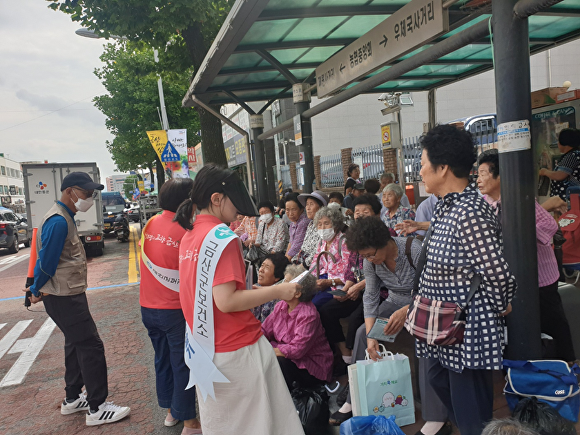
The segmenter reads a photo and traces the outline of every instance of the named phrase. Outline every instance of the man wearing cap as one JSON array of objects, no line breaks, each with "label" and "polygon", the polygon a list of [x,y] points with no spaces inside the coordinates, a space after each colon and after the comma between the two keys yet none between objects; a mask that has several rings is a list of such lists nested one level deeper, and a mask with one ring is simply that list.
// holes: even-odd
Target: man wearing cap
[{"label": "man wearing cap", "polygon": [[[87,264],[85,252],[78,233],[74,219],[76,212],[85,212],[91,208],[97,190],[102,190],[104,186],[94,182],[88,174],[81,172],[72,172],[64,178],[61,187],[61,199],[55,203],[44,217],[37,235],[37,260],[34,272],[34,283],[29,289],[33,295],[29,298],[33,304],[43,300],[47,313],[63,333],[65,338],[65,385],[66,397],[61,404],[61,414],[65,415],[87,410],[86,425],[91,426],[119,421],[130,413],[130,407],[121,407],[105,401],[108,395],[107,370],[103,343],[100,338],[94,321],[90,313],[85,292],[87,287]],[[87,391],[81,392],[84,384]]]},{"label": "man wearing cap", "polygon": [[363,184],[359,183],[358,183],[353,186],[353,187],[351,192],[345,197],[343,205],[352,211],[354,211],[354,208],[353,203],[354,199],[365,193],[365,189]]}]

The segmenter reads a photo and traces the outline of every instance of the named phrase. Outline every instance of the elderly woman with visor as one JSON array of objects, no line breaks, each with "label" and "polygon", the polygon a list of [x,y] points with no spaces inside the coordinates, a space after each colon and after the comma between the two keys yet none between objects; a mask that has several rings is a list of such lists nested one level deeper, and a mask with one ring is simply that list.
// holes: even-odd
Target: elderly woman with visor
[{"label": "elderly woman with visor", "polygon": [[395,226],[400,223],[406,220],[415,220],[415,213],[408,208],[402,206],[401,202],[404,192],[402,188],[398,184],[392,183],[386,186],[383,192],[382,200],[385,208],[381,214],[381,218],[385,225],[393,231],[395,231]]},{"label": "elderly woman with visor", "polygon": [[324,192],[316,190],[309,194],[299,194],[298,199],[305,209],[307,218],[311,220],[306,230],[305,237],[299,252],[292,258],[292,263],[299,263],[303,265],[307,268],[311,265],[312,259],[316,252],[321,239],[313,220],[316,214],[322,207],[327,207],[329,200],[328,196]]},{"label": "elderly woman with visor", "polygon": [[314,297],[313,302],[318,309],[332,298],[334,296],[326,291],[330,290],[340,290],[347,291],[354,284],[354,279],[351,262],[354,258],[344,242],[343,232],[344,224],[342,213],[338,210],[325,207],[316,212],[314,223],[321,241],[318,245],[317,251],[312,261],[310,271],[318,275],[318,287],[322,290]]}]

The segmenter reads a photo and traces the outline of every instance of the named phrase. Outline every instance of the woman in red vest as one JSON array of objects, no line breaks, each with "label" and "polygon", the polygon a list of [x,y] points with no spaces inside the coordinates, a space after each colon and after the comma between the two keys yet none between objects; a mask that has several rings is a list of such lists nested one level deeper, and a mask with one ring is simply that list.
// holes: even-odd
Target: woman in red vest
[{"label": "woman in red vest", "polygon": [[239,435],[300,435],[304,433],[272,347],[261,331],[261,324],[249,310],[274,299],[290,299],[297,293],[298,284],[288,283],[252,289],[246,280],[245,267],[239,239],[225,224],[236,219],[237,213],[247,216],[257,216],[258,212],[245,187],[234,172],[211,165],[205,165],[197,175],[190,196],[178,209],[176,219],[182,227],[191,230],[181,239],[179,272],[181,302],[186,321],[185,361],[190,368],[190,381],[188,387],[196,386],[202,426],[204,435],[220,435],[234,432]]},{"label": "woman in red vest", "polygon": [[194,181],[188,178],[175,178],[164,183],[159,194],[159,204],[163,212],[149,220],[142,232],[141,246],[142,250],[140,265],[141,276],[140,291],[140,302],[143,322],[147,330],[155,351],[156,388],[159,406],[168,410],[164,426],[175,426],[179,420],[184,421],[183,435],[197,434],[201,433],[200,423],[196,418],[195,389],[185,389],[189,380],[189,370],[184,361],[184,338],[185,320],[181,307],[179,295],[179,245],[186,231],[177,223],[173,221],[177,208],[188,196]]}]

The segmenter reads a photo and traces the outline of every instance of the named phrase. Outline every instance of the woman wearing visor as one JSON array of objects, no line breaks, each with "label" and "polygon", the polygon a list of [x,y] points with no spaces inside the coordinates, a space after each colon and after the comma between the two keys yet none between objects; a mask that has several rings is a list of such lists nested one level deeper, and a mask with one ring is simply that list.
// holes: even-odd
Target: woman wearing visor
[{"label": "woman wearing visor", "polygon": [[[243,435],[292,435],[304,433],[272,347],[261,331],[261,324],[249,310],[274,299],[291,299],[299,289],[298,284],[288,283],[254,289],[247,289],[244,263],[238,238],[224,223],[234,221],[237,213],[247,216],[257,216],[258,212],[245,187],[234,172],[207,164],[197,175],[189,198],[180,205],[175,218],[189,232],[183,237],[180,247],[180,298],[186,322],[185,360],[190,370],[190,381],[188,387],[196,386],[202,430],[205,435],[219,435],[234,432]],[[196,209],[198,213],[192,223]]]}]

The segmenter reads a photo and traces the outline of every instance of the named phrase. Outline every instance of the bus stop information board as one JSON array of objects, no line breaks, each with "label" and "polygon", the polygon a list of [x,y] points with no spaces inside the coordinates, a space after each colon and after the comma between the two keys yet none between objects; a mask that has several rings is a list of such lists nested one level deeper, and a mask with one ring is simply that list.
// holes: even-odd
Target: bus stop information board
[{"label": "bus stop information board", "polygon": [[414,0],[395,12],[384,21],[333,56],[316,69],[317,91],[318,98],[324,97],[334,92],[376,70],[385,64],[406,54],[418,47],[447,32],[449,28],[448,10],[443,8],[442,4],[443,0]]}]

